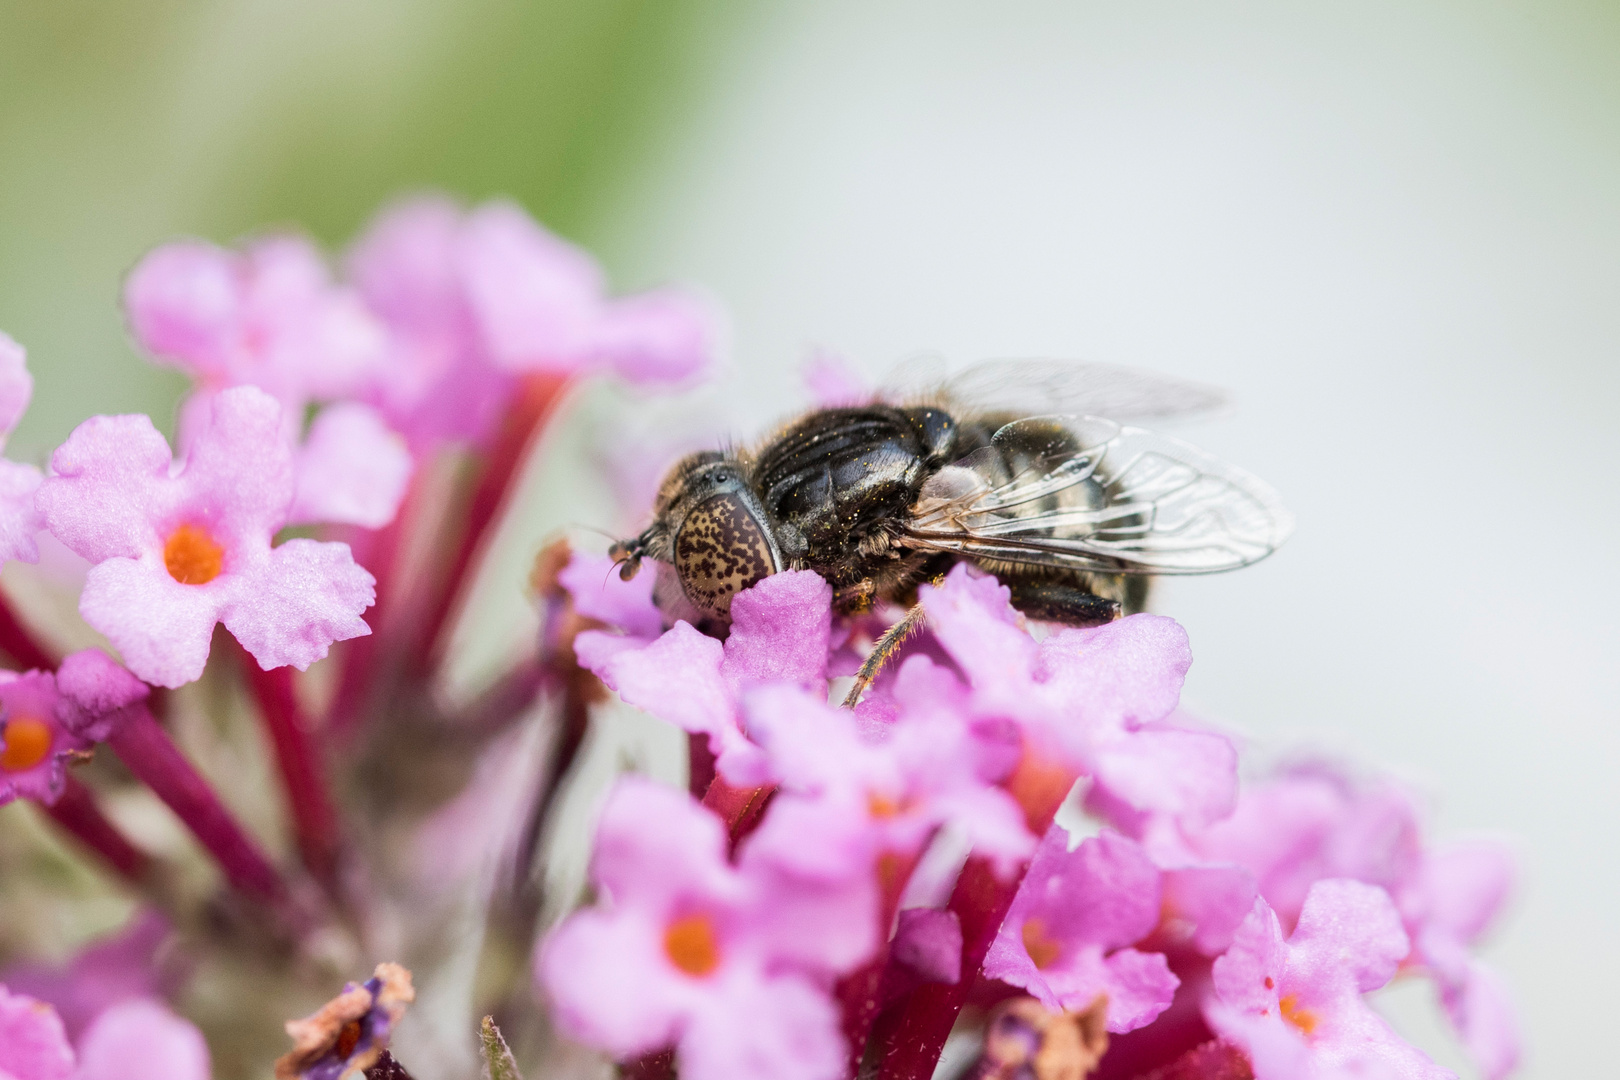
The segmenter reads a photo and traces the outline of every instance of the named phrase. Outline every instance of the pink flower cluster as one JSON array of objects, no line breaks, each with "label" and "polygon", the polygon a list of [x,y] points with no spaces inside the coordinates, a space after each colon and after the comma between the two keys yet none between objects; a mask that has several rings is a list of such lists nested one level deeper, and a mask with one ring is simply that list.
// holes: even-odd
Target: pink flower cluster
[{"label": "pink flower cluster", "polygon": [[[601,815],[592,870],[598,903],[565,921],[540,950],[537,973],[567,1034],[630,1061],[673,1048],[682,1080],[743,1076],[825,1080],[847,1075],[863,1058],[879,1077],[927,1076],[960,1007],[1025,993],[1055,1012],[1103,1008],[1114,1039],[1101,1075],[1131,1077],[1207,1058],[1210,1044],[1232,1048],[1261,1080],[1379,1076],[1432,1080],[1451,1075],[1394,1033],[1364,998],[1400,974],[1427,976],[1485,1076],[1510,1073],[1519,1051],[1512,1011],[1498,980],[1470,951],[1507,898],[1512,861],[1496,843],[1426,844],[1416,803],[1398,787],[1321,765],[1300,765],[1240,786],[1233,741],[1196,723],[1177,706],[1191,655],[1184,631],[1170,619],[1139,614],[1102,627],[1033,636],[996,580],[963,566],[920,593],[928,624],[853,711],[828,706],[829,671],[849,670],[851,627],[830,614],[831,590],[811,572],[778,573],[735,598],[731,635],[721,644],[680,623],[660,634],[645,577],[622,583],[603,560],[577,557],[563,577],[580,612],[623,629],[579,634],[576,654],[624,699],[705,740],[716,756],[717,780],[689,796],[639,780],[621,780]],[[1083,830],[1052,821],[1066,794]]]}]

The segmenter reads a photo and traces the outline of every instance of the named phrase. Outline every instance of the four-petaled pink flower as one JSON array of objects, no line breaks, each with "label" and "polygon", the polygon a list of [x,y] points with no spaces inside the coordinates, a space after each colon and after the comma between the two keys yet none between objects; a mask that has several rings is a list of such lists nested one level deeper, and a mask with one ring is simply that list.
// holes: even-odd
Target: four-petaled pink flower
[{"label": "four-petaled pink flower", "polygon": [[1315,882],[1308,891],[1293,933],[1285,938],[1277,914],[1259,898],[1228,951],[1213,964],[1213,984],[1217,996],[1205,1003],[1206,1019],[1219,1034],[1245,1048],[1258,1080],[1320,1080],[1366,1076],[1388,1077],[1392,1080],[1442,1080],[1455,1077],[1398,1037],[1364,1000],[1362,995],[1385,985],[1394,975],[1410,946],[1393,901],[1382,888],[1349,879],[1331,878]]},{"label": "four-petaled pink flower", "polygon": [[375,401],[419,450],[441,440],[481,442],[488,438],[522,372],[570,374],[606,368],[637,384],[680,382],[697,375],[714,362],[716,318],[708,305],[686,292],[666,288],[621,299],[608,299],[600,269],[588,254],[546,231],[514,204],[494,201],[467,212],[448,198],[430,197],[407,200],[385,210],[356,245],[350,261],[352,275],[371,306],[395,332],[390,368],[374,386]]},{"label": "four-petaled pink flower", "polygon": [[1073,852],[1068,849],[1069,833],[1055,824],[1044,838],[984,963],[984,973],[1025,989],[1050,1009],[1083,1011],[1100,996],[1107,996],[1107,1029],[1125,1033],[1148,1024],[1169,1006],[1179,983],[1162,954],[1132,948],[1154,930],[1160,918],[1160,873],[1136,843],[1109,832],[1084,841]]},{"label": "four-petaled pink flower", "polygon": [[784,875],[770,862],[753,858],[745,844],[737,865],[728,862],[726,836],[720,820],[682,793],[641,779],[625,778],[612,790],[599,822],[591,875],[605,902],[572,916],[543,944],[537,970],[563,1032],[624,1059],[674,1045],[681,1076],[690,1080],[831,1080],[842,1075],[846,1052],[828,989],[833,978],[860,963],[876,945],[876,895],[869,882],[825,883]]},{"label": "four-petaled pink flower", "polygon": [[[179,446],[183,455],[210,420],[215,395],[232,386],[255,385],[276,398],[282,407],[282,431],[295,453],[296,493],[288,518],[291,523],[335,522],[377,528],[393,520],[413,466],[407,447],[374,409],[355,400],[372,385],[387,362],[388,332],[352,290],[332,283],[325,261],[308,241],[292,235],[260,239],[238,253],[195,241],[173,243],[150,252],[130,275],[124,295],[133,336],[156,358],[188,372],[197,384],[181,410]],[[310,404],[335,402],[317,413],[306,434],[303,421]]]},{"label": "four-petaled pink flower", "polygon": [[265,669],[291,664],[301,670],[326,655],[331,643],[371,632],[359,615],[374,602],[374,578],[355,564],[346,545],[296,538],[272,547],[274,535],[286,523],[294,492],[292,454],[280,432],[281,410],[272,397],[253,387],[236,387],[216,396],[210,423],[196,435],[184,465],[175,472],[167,444],[145,415],[98,416],[80,425],[52,457],[53,475],[43,483],[36,499],[53,535],[92,563],[80,601],[81,615],[115,644],[130,670],[147,682],[173,688],[200,677],[207,660],[213,626],[221,621]]},{"label": "four-petaled pink flower", "polygon": [[50,804],[61,795],[66,779],[66,762],[73,751],[87,749],[91,743],[66,729],[58,719],[59,698],[53,673],[40,671],[16,672],[0,671],[0,806],[22,796]]},{"label": "four-petaled pink flower", "polygon": [[[31,465],[0,458],[0,564],[13,559],[32,563],[40,558],[35,535],[44,527],[33,498],[41,480],[40,470]],[[25,350],[5,333],[0,333],[0,450],[26,410],[32,395],[33,381],[26,367]]]}]

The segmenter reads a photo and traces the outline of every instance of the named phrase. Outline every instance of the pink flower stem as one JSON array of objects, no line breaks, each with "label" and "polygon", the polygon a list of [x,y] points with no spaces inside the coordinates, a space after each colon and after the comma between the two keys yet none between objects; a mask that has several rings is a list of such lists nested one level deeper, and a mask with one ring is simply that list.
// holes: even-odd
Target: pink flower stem
[{"label": "pink flower stem", "polygon": [[696,732],[688,732],[689,790],[694,798],[704,799],[716,780],[716,756],[709,746],[709,737],[706,733]]},{"label": "pink flower stem", "polygon": [[877,869],[881,891],[879,922],[881,944],[876,954],[863,966],[838,981],[835,990],[841,1009],[843,1031],[850,1050],[849,1077],[858,1074],[866,1043],[878,1014],[881,1003],[879,996],[890,950],[889,932],[906,885],[921,855],[902,856],[886,853],[879,858]]},{"label": "pink flower stem", "polygon": [[40,804],[43,811],[60,827],[102,858],[110,867],[131,884],[141,885],[151,865],[149,856],[134,845],[101,811],[92,792],[74,777],[70,775],[60,796],[53,805]]},{"label": "pink flower stem", "polygon": [[53,651],[45,648],[15,613],[9,600],[4,594],[0,592],[0,648],[16,662],[21,670],[51,670],[55,668],[58,658]]},{"label": "pink flower stem", "polygon": [[543,431],[570,384],[568,376],[552,373],[536,373],[525,377],[504,419],[502,429],[480,473],[465,512],[466,525],[445,576],[409,653],[417,671],[434,670],[439,659],[440,641],[483,550],[493,525],[498,521],[535,440]]},{"label": "pink flower stem", "polygon": [[338,686],[326,715],[326,727],[335,733],[348,733],[357,728],[370,706],[374,690],[380,642],[385,632],[385,619],[389,609],[387,602],[401,548],[406,519],[415,501],[418,479],[414,476],[409,492],[394,521],[367,537],[358,559],[376,578],[376,601],[365,618],[372,630],[371,634],[344,642],[341,647],[342,666]]},{"label": "pink flower stem", "polygon": [[114,730],[107,742],[135,776],[143,782],[186,824],[206,850],[218,861],[229,883],[241,893],[291,914],[289,889],[267,857],[151,715],[149,708],[132,705],[130,716]]},{"label": "pink flower stem", "polygon": [[340,833],[334,801],[329,789],[315,733],[314,722],[297,698],[292,667],[265,670],[244,650],[239,650],[242,670],[256,700],[273,745],[293,821],[298,850],[306,869],[329,890],[335,887],[340,845]]},{"label": "pink flower stem", "polygon": [[716,776],[702,799],[703,805],[717,814],[726,825],[732,851],[756,826],[776,789],[774,785],[750,788],[733,788],[723,778]]}]

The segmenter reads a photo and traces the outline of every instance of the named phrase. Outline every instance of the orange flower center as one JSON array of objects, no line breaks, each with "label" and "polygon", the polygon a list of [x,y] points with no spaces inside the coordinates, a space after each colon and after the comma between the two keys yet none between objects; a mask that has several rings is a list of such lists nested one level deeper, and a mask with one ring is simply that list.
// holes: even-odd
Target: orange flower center
[{"label": "orange flower center", "polygon": [[1294,1025],[1303,1035],[1310,1036],[1319,1024],[1319,1017],[1310,1010],[1298,1007],[1297,995],[1286,995],[1279,1000],[1279,1010],[1283,1019]]},{"label": "orange flower center", "polygon": [[165,566],[173,579],[182,584],[197,585],[209,583],[223,571],[224,550],[203,527],[191,524],[181,524],[168,538],[164,547]]},{"label": "orange flower center", "polygon": [[52,729],[46,721],[33,716],[22,715],[12,718],[5,722],[3,731],[4,745],[0,752],[0,771],[11,772],[21,772],[35,767],[49,755],[53,741]]},{"label": "orange flower center", "polygon": [[718,966],[720,956],[713,924],[707,916],[699,914],[680,917],[669,924],[664,935],[664,948],[669,960],[680,970],[695,977],[707,976]]},{"label": "orange flower center", "polygon": [[869,814],[875,819],[888,819],[898,816],[905,808],[904,801],[892,798],[878,792],[870,792],[867,799]]},{"label": "orange flower center", "polygon": [[1043,921],[1037,918],[1030,918],[1025,921],[1022,930],[1022,937],[1026,950],[1037,969],[1045,969],[1057,961],[1062,951],[1062,946],[1060,942],[1047,935]]}]

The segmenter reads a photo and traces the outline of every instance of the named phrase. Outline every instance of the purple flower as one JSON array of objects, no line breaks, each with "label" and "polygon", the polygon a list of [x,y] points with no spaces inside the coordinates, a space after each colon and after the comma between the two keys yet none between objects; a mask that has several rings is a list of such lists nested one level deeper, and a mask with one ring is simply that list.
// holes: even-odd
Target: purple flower
[{"label": "purple flower", "polygon": [[466,213],[449,198],[429,197],[407,200],[385,210],[357,244],[351,259],[351,271],[364,297],[395,333],[392,369],[373,387],[377,402],[394,426],[420,448],[441,440],[482,442],[489,436],[515,386],[515,376],[527,372],[574,373],[606,368],[634,382],[672,382],[695,376],[712,363],[716,321],[707,307],[683,292],[661,291],[618,300],[607,299],[600,271],[589,255],[545,231],[514,204],[496,201]]},{"label": "purple flower", "polygon": [[341,1080],[360,1076],[378,1061],[390,1040],[392,1033],[415,996],[410,972],[398,964],[384,963],[377,965],[373,977],[362,984],[348,983],[342,992],[309,1017],[287,1022],[286,1029],[295,1047],[276,1061],[275,1080]]},{"label": "purple flower", "polygon": [[0,1080],[67,1080],[74,1068],[74,1057],[60,1019],[50,1006],[29,997],[12,993],[0,985]]},{"label": "purple flower", "polygon": [[78,1066],[72,1080],[211,1080],[210,1051],[198,1029],[153,999],[134,999],[112,1005],[95,1018],[78,1042]]},{"label": "purple flower", "polygon": [[298,491],[288,518],[293,524],[326,521],[376,528],[389,522],[397,510],[413,465],[406,447],[372,408],[352,402],[319,413],[305,438],[302,423],[310,403],[353,399],[374,383],[387,361],[388,338],[384,326],[368,311],[353,290],[334,285],[319,253],[301,237],[281,236],[259,240],[238,254],[201,242],[181,242],[160,247],[143,258],[128,280],[124,297],[133,334],[153,356],[192,375],[197,388],[182,408],[179,444],[183,454],[210,421],[215,395],[230,387],[253,384],[276,398],[282,407],[282,430],[295,454]]},{"label": "purple flower", "polygon": [[746,1076],[772,1080],[830,1080],[841,1075],[846,1053],[828,988],[831,978],[863,961],[876,944],[876,896],[870,883],[822,883],[784,875],[768,861],[753,858],[746,845],[736,867],[726,860],[726,836],[720,820],[680,792],[641,779],[623,779],[610,795],[598,827],[591,876],[605,903],[570,917],[543,945],[537,969],[563,1032],[624,1059],[675,1045],[681,1076],[693,1080]]},{"label": "purple flower", "polygon": [[826,692],[828,650],[831,637],[831,588],[813,571],[789,571],[769,576],[733,598],[731,632],[724,643],[706,636],[683,621],[653,641],[594,631],[580,634],[576,642],[577,659],[626,701],[689,732],[708,734],[720,773],[735,786],[753,786],[769,779],[764,756],[742,731],[740,706],[744,689],[771,684],[788,684]]},{"label": "purple flower", "polygon": [[1343,878],[1316,881],[1309,890],[1293,933],[1285,939],[1277,915],[1263,899],[1258,900],[1226,954],[1214,962],[1213,981],[1216,996],[1205,1004],[1206,1019],[1219,1034],[1245,1048],[1258,1080],[1288,1080],[1375,1075],[1400,1080],[1437,1080],[1454,1076],[1395,1035],[1361,996],[1388,983],[1410,948],[1393,900],[1379,887]]},{"label": "purple flower", "polygon": [[[14,559],[35,564],[40,557],[35,536],[45,526],[34,504],[34,495],[41,481],[40,471],[33,466],[0,458],[0,563]],[[32,378],[27,370],[25,350],[8,336],[0,332],[0,450],[20,420],[30,401],[33,387]]]},{"label": "purple flower", "polygon": [[984,963],[984,974],[1025,989],[1053,1011],[1083,1011],[1102,995],[1107,997],[1107,1030],[1123,1033],[1148,1024],[1169,1006],[1179,982],[1162,955],[1130,947],[1150,934],[1160,921],[1161,874],[1136,843],[1108,832],[1083,842],[1072,852],[1068,849],[1068,833],[1056,824],[1047,832]]},{"label": "purple flower", "polygon": [[0,670],[0,806],[20,796],[51,804],[61,795],[66,779],[66,764],[74,752],[88,749],[91,743],[66,729],[58,719],[59,699],[54,676],[50,672],[32,671],[21,673]]},{"label": "purple flower", "polygon": [[374,602],[374,580],[354,562],[346,545],[298,538],[272,548],[273,536],[286,522],[293,495],[292,455],[280,434],[281,412],[273,398],[253,387],[237,387],[218,394],[209,426],[197,434],[186,463],[174,472],[168,445],[144,415],[96,417],[82,424],[53,456],[54,475],[43,484],[36,499],[54,536],[93,563],[79,603],[83,617],[118,647],[131,671],[147,682],[174,688],[199,677],[207,661],[213,625],[221,621],[265,669],[291,664],[302,670],[325,655],[332,642],[370,633],[360,614]]}]

